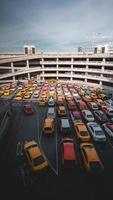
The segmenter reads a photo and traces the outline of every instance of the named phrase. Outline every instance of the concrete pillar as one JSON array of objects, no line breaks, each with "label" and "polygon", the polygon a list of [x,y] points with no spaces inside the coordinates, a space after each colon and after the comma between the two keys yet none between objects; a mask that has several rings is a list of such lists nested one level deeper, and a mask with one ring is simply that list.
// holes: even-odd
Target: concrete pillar
[{"label": "concrete pillar", "polygon": [[28,73],[28,80],[30,80],[30,73]]},{"label": "concrete pillar", "polygon": [[14,66],[12,61],[11,63],[11,68],[13,74],[14,72]]},{"label": "concrete pillar", "polygon": [[26,60],[26,66],[29,70],[29,60]]},{"label": "concrete pillar", "polygon": [[13,81],[15,81],[15,76],[13,76]]}]

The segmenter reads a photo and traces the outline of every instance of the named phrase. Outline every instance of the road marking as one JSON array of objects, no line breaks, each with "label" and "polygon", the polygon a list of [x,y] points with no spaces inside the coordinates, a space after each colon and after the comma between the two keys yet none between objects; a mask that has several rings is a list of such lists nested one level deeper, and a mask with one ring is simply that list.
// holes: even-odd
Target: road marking
[{"label": "road marking", "polygon": [[[58,177],[58,137],[57,133],[58,135],[57,130],[57,117],[55,121],[56,122],[55,127],[56,125],[55,129],[56,139],[56,174]],[[56,113],[56,108],[55,111]]]}]

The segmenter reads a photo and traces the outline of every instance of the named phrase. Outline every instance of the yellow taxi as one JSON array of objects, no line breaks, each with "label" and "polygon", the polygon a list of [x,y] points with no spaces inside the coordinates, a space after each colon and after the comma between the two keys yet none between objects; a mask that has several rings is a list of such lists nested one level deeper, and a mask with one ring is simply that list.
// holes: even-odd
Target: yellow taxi
[{"label": "yellow taxi", "polygon": [[58,111],[58,115],[61,116],[66,116],[66,110],[64,106],[58,106],[57,111]]},{"label": "yellow taxi", "polygon": [[32,93],[28,92],[25,93],[23,98],[26,99],[32,98],[31,97]]},{"label": "yellow taxi", "polygon": [[89,94],[93,101],[94,100],[98,98],[98,97],[95,93],[91,93]]},{"label": "yellow taxi", "polygon": [[33,141],[26,142],[24,145],[24,151],[27,158],[29,164],[32,170],[33,171],[35,171],[33,172],[39,171],[39,172],[44,170],[44,169],[48,167],[48,162],[45,156],[42,152],[36,141],[32,140]]},{"label": "yellow taxi", "polygon": [[4,90],[1,89],[0,92],[0,96],[2,96],[4,94]]},{"label": "yellow taxi", "polygon": [[74,121],[74,126],[78,139],[81,139],[79,140],[83,142],[86,141],[90,141],[90,136],[87,128],[85,124],[81,121]]},{"label": "yellow taxi", "polygon": [[73,100],[73,96],[72,95],[68,95],[65,97],[67,101],[72,101]]},{"label": "yellow taxi", "polygon": [[92,100],[92,98],[88,95],[85,96],[81,98],[86,102],[91,102]]},{"label": "yellow taxi", "polygon": [[95,102],[99,107],[104,106],[105,106],[105,104],[103,100],[101,99],[96,99],[94,100]]},{"label": "yellow taxi", "polygon": [[16,93],[16,94],[14,98],[16,100],[22,100],[23,98],[23,94],[22,96],[21,92],[20,92]]},{"label": "yellow taxi", "polygon": [[97,153],[93,144],[88,142],[84,142],[86,143],[82,143],[81,142],[80,147],[81,152],[85,167],[87,172],[100,172],[104,170],[104,167]]},{"label": "yellow taxi", "polygon": [[54,133],[55,131],[55,122],[53,118],[46,118],[44,122],[44,126],[43,131],[45,135],[49,135]]},{"label": "yellow taxi", "polygon": [[38,101],[38,105],[41,106],[45,106],[46,104],[46,100],[42,98],[41,97]]},{"label": "yellow taxi", "polygon": [[10,90],[8,89],[9,90],[4,90],[4,96],[9,96],[10,94]]}]

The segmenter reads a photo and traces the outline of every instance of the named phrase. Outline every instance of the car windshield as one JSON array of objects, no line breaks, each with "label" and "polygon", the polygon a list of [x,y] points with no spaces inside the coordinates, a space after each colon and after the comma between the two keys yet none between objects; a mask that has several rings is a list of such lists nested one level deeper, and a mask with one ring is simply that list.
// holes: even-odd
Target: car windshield
[{"label": "car windshield", "polygon": [[33,161],[34,165],[38,165],[42,164],[45,160],[43,156],[38,156],[40,157],[36,157]]},{"label": "car windshield", "polygon": [[88,132],[86,131],[82,131],[80,132],[81,136],[87,136],[88,134]]},{"label": "car windshield", "polygon": [[97,130],[96,132],[95,130],[96,135],[101,136],[99,135],[103,135],[103,132],[101,130]]},{"label": "car windshield", "polygon": [[92,118],[92,115],[88,114],[90,115],[87,115],[88,118]]},{"label": "car windshield", "polygon": [[102,170],[102,167],[99,161],[91,161],[90,163],[90,167],[92,171],[98,172]]},{"label": "car windshield", "polygon": [[73,119],[79,120],[82,118],[78,115],[77,115],[73,117],[75,118]]}]

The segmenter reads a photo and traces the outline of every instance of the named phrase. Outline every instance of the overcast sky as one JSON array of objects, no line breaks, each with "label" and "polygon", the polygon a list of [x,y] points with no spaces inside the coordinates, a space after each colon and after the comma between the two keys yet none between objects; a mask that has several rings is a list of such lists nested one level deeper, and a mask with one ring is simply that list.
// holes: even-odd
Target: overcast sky
[{"label": "overcast sky", "polygon": [[50,0],[0,0],[0,51],[12,51],[18,50],[22,51],[25,44],[31,44],[36,45],[37,50],[46,51],[51,51],[55,50],[60,51],[71,51],[75,50],[79,46],[88,46],[97,42],[97,41],[101,42],[110,43],[113,38],[113,0]]}]

